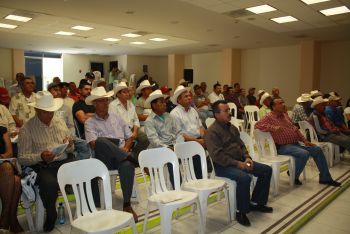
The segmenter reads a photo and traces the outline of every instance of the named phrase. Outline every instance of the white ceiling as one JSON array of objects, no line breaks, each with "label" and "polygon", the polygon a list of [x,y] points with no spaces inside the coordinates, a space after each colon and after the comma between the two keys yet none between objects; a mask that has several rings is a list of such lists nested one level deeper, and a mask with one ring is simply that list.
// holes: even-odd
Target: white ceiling
[{"label": "white ceiling", "polygon": [[[50,0],[0,0],[0,23],[16,24],[20,26],[14,30],[0,29],[0,47],[7,48],[22,48],[28,50],[34,50],[67,53],[80,53],[111,55],[129,54],[150,55],[165,55],[171,53],[180,53],[184,54],[217,51],[223,48],[252,48],[295,44],[304,39],[327,40],[350,40],[350,13],[335,16],[327,17],[318,12],[319,10],[342,5],[347,5],[350,9],[350,0],[337,0],[311,5],[307,5],[298,0],[151,0]],[[242,9],[263,4],[267,4],[279,10],[258,15],[248,13]],[[4,19],[9,13],[26,14],[34,16],[32,20],[26,23],[21,23]],[[286,15],[295,16],[300,21],[283,24],[278,24],[268,19]],[[141,32],[143,36],[133,39],[120,36],[129,32]],[[92,31],[81,31],[70,29],[76,25],[81,25],[93,27]],[[57,31],[74,31],[76,35],[68,37],[55,35]],[[160,37],[169,39],[164,42],[154,42],[147,40],[153,37]],[[123,39],[115,43],[103,41],[107,37]],[[146,45],[130,45],[131,41],[144,41]]]}]

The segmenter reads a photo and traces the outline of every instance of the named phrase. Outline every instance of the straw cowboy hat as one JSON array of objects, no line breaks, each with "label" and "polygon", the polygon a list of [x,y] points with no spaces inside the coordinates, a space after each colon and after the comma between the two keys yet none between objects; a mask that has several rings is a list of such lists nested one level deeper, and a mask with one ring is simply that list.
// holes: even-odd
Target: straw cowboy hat
[{"label": "straw cowboy hat", "polygon": [[137,95],[138,94],[140,93],[142,89],[152,87],[152,86],[148,80],[145,80],[141,82],[139,86],[136,90]]},{"label": "straw cowboy hat", "polygon": [[106,98],[113,96],[114,92],[115,91],[111,91],[107,92],[106,91],[104,87],[97,87],[93,89],[92,88],[91,95],[86,98],[85,103],[88,105],[92,105],[92,102],[97,99]]},{"label": "straw cowboy hat", "polygon": [[263,102],[264,102],[266,98],[271,97],[271,95],[267,92],[265,92],[262,96],[260,100],[260,105],[264,105]]},{"label": "straw cowboy hat", "polygon": [[313,101],[311,105],[311,108],[314,108],[318,105],[322,103],[328,102],[328,99],[323,99],[322,96],[317,96],[319,97],[316,97]]},{"label": "straw cowboy hat", "polygon": [[312,99],[310,94],[306,93],[304,93],[299,97],[298,97],[296,101],[299,103],[310,102],[314,100]]},{"label": "straw cowboy hat", "polygon": [[162,97],[164,98],[168,97],[168,95],[164,95],[160,89],[156,89],[158,90],[153,91],[145,101],[144,105],[145,105],[146,108],[151,108],[151,103],[152,101]]},{"label": "straw cowboy hat", "polygon": [[36,101],[31,103],[26,104],[33,107],[35,107],[34,108],[50,112],[52,112],[56,111],[62,107],[63,103],[63,99],[59,98],[54,98],[50,92],[46,91],[40,91],[36,93]]},{"label": "straw cowboy hat", "polygon": [[335,95],[331,95],[328,97],[328,101],[337,101],[341,100],[341,97]]},{"label": "straw cowboy hat", "polygon": [[173,96],[171,98],[171,102],[176,105],[178,105],[177,100],[180,95],[184,92],[188,91],[191,89],[188,87],[184,87],[183,85],[179,85],[175,90]]},{"label": "straw cowboy hat", "polygon": [[318,90],[314,90],[310,92],[310,94],[313,99],[319,96],[322,96],[324,94]]},{"label": "straw cowboy hat", "polygon": [[116,94],[120,91],[124,89],[128,89],[128,87],[126,83],[127,82],[123,82],[123,81],[118,84],[114,86],[114,93]]}]

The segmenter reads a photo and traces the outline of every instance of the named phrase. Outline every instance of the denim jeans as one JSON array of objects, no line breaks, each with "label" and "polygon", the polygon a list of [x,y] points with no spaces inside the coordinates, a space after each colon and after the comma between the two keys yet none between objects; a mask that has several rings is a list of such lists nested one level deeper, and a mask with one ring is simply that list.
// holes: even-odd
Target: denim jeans
[{"label": "denim jeans", "polygon": [[285,155],[290,155],[294,157],[296,160],[295,177],[297,180],[304,169],[306,164],[306,163],[310,156],[313,157],[314,160],[317,166],[320,173],[319,178],[320,181],[328,181],[332,180],[332,178],[329,172],[327,163],[325,157],[321,148],[317,146],[308,147],[297,145],[299,144],[288,144],[286,145],[280,145],[277,150],[278,154]]}]

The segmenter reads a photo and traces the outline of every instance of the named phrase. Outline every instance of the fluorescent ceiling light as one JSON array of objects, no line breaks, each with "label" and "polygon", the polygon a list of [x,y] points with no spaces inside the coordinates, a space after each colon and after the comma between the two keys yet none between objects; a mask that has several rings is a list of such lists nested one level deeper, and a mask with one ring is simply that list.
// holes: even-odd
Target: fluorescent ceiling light
[{"label": "fluorescent ceiling light", "polygon": [[131,42],[131,44],[140,45],[147,44],[144,42],[137,41],[135,42]]},{"label": "fluorescent ceiling light", "polygon": [[32,19],[31,17],[27,17],[15,15],[9,14],[11,15],[6,16],[5,19],[19,21],[23,22],[27,22],[31,20]]},{"label": "fluorescent ceiling light", "polygon": [[152,38],[148,40],[159,42],[160,42],[168,40],[169,39],[161,38]]},{"label": "fluorescent ceiling light", "polygon": [[70,36],[76,34],[72,32],[59,31],[59,32],[54,33],[58,35]]},{"label": "fluorescent ceiling light", "polygon": [[263,5],[247,8],[245,9],[256,14],[259,14],[273,11],[278,10],[266,4],[264,5]]},{"label": "fluorescent ceiling light", "polygon": [[124,34],[121,36],[133,38],[138,37],[142,36],[141,35],[132,33],[126,33],[128,34]]},{"label": "fluorescent ceiling light", "polygon": [[297,21],[299,20],[291,16],[284,16],[282,17],[272,18],[271,20],[277,23],[285,23],[290,22]]},{"label": "fluorescent ceiling light", "polygon": [[84,31],[88,31],[94,29],[91,27],[84,26],[78,25],[71,28],[74,29]]},{"label": "fluorescent ceiling light", "polygon": [[320,10],[321,13],[327,16],[336,15],[338,14],[349,13],[350,11],[346,6],[339,6],[341,7],[330,8],[328,9]]},{"label": "fluorescent ceiling light", "polygon": [[311,5],[312,4],[316,4],[317,3],[331,1],[329,0],[300,0],[306,4]]},{"label": "fluorescent ceiling light", "polygon": [[0,28],[14,29],[18,27],[17,25],[6,24],[0,23]]},{"label": "fluorescent ceiling light", "polygon": [[112,38],[106,38],[102,40],[113,42],[119,41],[122,39]]}]

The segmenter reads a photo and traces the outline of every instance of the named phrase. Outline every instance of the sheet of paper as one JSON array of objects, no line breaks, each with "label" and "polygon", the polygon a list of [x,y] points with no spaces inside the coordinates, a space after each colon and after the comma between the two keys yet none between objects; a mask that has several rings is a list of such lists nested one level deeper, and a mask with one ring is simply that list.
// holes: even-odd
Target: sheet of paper
[{"label": "sheet of paper", "polygon": [[66,149],[69,143],[67,142],[68,143],[61,144],[53,148],[51,151],[55,156],[62,154]]}]

